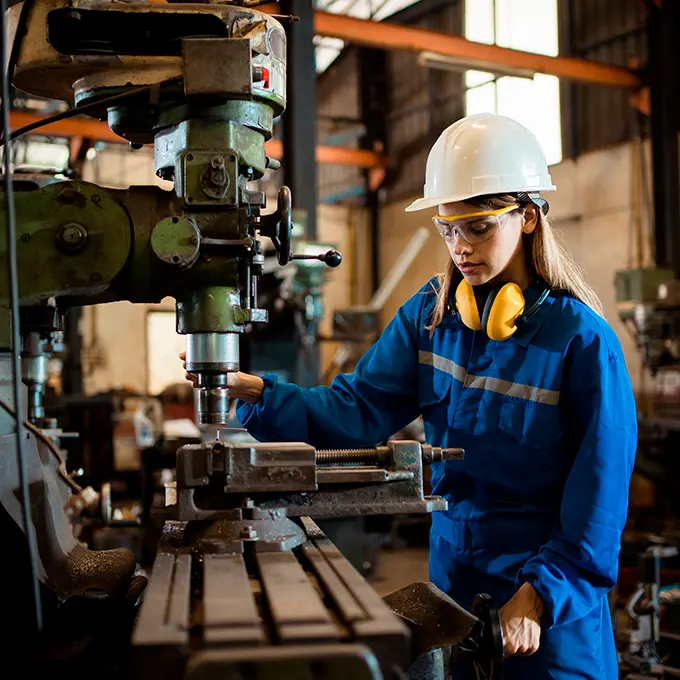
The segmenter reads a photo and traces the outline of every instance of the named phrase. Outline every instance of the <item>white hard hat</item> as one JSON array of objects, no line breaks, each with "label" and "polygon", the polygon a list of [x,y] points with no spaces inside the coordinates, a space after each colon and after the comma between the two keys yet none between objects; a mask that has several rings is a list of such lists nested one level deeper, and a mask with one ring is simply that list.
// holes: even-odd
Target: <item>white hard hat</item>
[{"label": "white hard hat", "polygon": [[529,193],[554,190],[544,154],[536,137],[528,130],[513,119],[489,113],[482,113],[466,117],[449,126],[440,136],[429,153],[426,168],[426,181],[424,187],[424,197],[416,200],[406,208],[407,213],[428,209],[438,205],[467,200],[476,196],[523,192]]}]

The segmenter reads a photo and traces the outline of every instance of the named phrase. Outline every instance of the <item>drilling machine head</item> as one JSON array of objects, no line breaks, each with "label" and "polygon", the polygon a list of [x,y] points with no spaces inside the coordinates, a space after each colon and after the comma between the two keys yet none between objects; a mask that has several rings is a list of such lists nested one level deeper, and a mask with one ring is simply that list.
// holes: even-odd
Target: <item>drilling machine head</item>
[{"label": "drilling machine head", "polygon": [[[228,407],[227,373],[239,370],[239,337],[246,324],[266,321],[266,311],[257,308],[257,283],[264,261],[257,231],[273,240],[281,266],[291,260],[291,193],[283,186],[274,215],[260,216],[266,196],[249,185],[280,164],[267,154],[266,143],[272,136],[275,119],[283,113],[286,103],[286,33],[277,18],[248,7],[255,3],[157,4],[79,0],[37,0],[33,6],[15,72],[14,85],[32,94],[52,99],[73,100],[81,110],[107,121],[111,130],[135,147],[154,144],[156,175],[174,183],[174,196],[154,194],[150,188],[133,187],[123,195],[114,196],[76,182],[44,198],[79,214],[66,224],[54,224],[59,257],[91,263],[93,259],[108,260],[111,273],[102,274],[101,268],[89,275],[89,287],[75,280],[52,285],[57,308],[123,299],[135,302],[155,302],[168,295],[176,298],[177,331],[187,336],[187,370],[196,374],[198,418],[201,423],[226,423]],[[98,213],[120,224],[121,236],[113,247],[98,248],[91,237]],[[20,6],[9,9],[10,42],[19,24]],[[334,267],[340,262],[339,253],[314,256]],[[39,218],[24,212],[18,195],[18,211],[25,224]],[[45,303],[39,295],[21,304]],[[30,282],[20,288],[30,294]],[[123,266],[112,266],[117,257]]]}]

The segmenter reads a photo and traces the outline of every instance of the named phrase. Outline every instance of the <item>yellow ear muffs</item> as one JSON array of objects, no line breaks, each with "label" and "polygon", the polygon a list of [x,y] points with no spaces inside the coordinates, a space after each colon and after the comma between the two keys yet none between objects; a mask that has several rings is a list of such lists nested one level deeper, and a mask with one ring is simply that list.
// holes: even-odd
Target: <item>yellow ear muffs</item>
[{"label": "yellow ear muffs", "polygon": [[521,289],[516,283],[507,283],[501,286],[494,287],[487,296],[481,321],[481,326],[491,340],[500,341],[508,339],[517,331],[516,321],[523,314],[525,307],[525,299]]},{"label": "yellow ear muffs", "polygon": [[473,288],[467,281],[463,279],[456,288],[455,298],[456,308],[462,322],[470,329],[477,331],[482,329],[479,311]]}]

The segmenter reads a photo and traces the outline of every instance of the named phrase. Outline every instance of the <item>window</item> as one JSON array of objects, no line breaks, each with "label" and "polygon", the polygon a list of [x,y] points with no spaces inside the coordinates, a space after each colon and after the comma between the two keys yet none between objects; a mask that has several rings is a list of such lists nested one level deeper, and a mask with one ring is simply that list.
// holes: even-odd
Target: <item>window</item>
[{"label": "window", "polygon": [[[495,77],[492,73],[477,71],[466,71],[466,114],[487,112],[498,113],[515,119],[534,133],[541,144],[549,164],[559,163],[562,158],[559,82],[557,77],[537,74],[532,78],[508,76]],[[552,56],[558,55],[557,0],[465,0],[465,38],[473,41]]]},{"label": "window", "polygon": [[[415,3],[418,0],[314,0],[314,5],[316,9],[337,14],[345,15],[363,19],[371,19],[377,21],[383,20]],[[346,44],[340,39],[315,36],[315,64],[317,73],[322,73],[334,62]]]},{"label": "window", "polygon": [[185,382],[185,372],[181,362],[178,358],[178,354],[184,351],[186,343],[185,336],[176,333],[176,318],[174,310],[160,311],[148,311],[146,320],[147,324],[146,352],[147,362],[147,393],[153,395],[157,395],[170,385]]}]

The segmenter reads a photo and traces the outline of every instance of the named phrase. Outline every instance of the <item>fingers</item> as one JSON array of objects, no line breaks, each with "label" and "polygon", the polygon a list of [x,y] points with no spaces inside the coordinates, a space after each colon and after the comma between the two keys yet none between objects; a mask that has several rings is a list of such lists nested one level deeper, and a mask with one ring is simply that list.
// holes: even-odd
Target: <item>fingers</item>
[{"label": "fingers", "polygon": [[538,651],[539,646],[538,642],[531,641],[529,642],[522,641],[520,642],[511,640],[504,643],[504,657],[523,656],[528,656],[532,655]]},{"label": "fingers", "polygon": [[532,621],[514,619],[508,622],[501,620],[503,635],[504,657],[521,656],[529,656],[537,652],[540,644],[540,626]]},{"label": "fingers", "polygon": [[194,387],[197,387],[197,384],[198,380],[196,374],[187,372],[185,374],[185,378],[190,382],[191,382]]},{"label": "fingers", "polygon": [[504,657],[523,656],[530,656],[538,651],[538,645],[518,645],[506,644],[504,647]]}]

